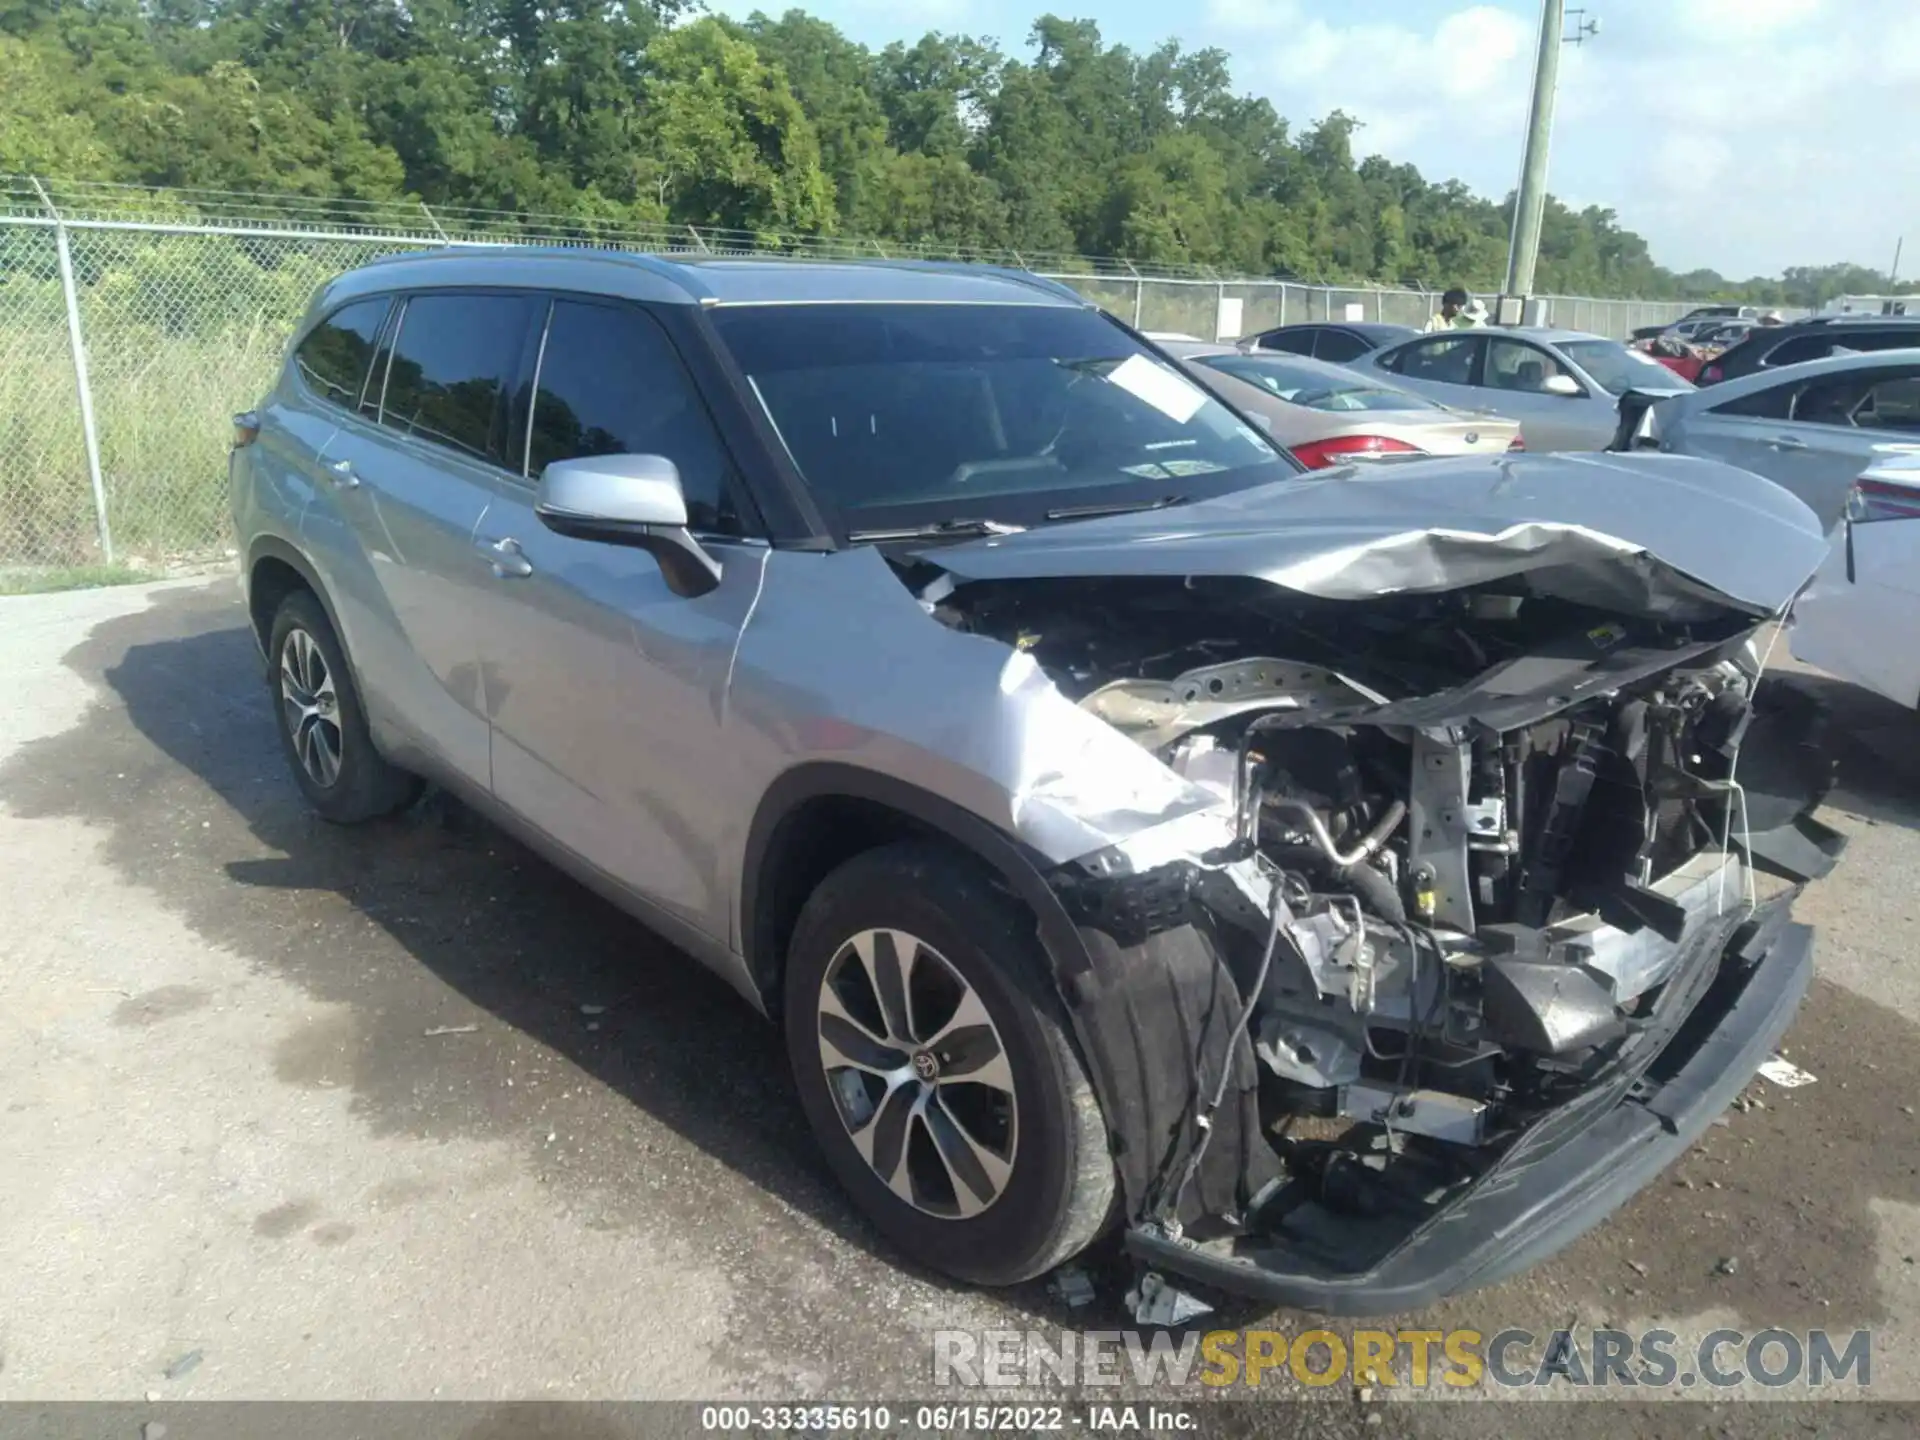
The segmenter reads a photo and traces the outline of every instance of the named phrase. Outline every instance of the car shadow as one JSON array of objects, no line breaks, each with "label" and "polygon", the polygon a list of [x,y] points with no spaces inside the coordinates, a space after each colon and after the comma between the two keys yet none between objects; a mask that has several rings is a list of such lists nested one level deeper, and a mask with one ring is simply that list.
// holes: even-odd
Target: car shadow
[{"label": "car shadow", "polygon": [[[752,1295],[757,1342],[786,1354],[817,1353],[825,1315],[874,1305],[874,1275],[901,1276],[931,1313],[962,1312],[969,1297],[1013,1312],[998,1324],[1108,1325],[1119,1317],[1129,1269],[1111,1242],[1086,1260],[1101,1301],[1070,1311],[1039,1281],[988,1296],[907,1266],[847,1202],[818,1157],[789,1082],[779,1036],[720,980],[457,803],[435,794],[394,820],[340,830],[307,811],[278,749],[256,651],[229,586],[157,591],[148,610],[102,623],[65,657],[70,669],[105,692],[74,727],[24,746],[0,766],[0,803],[16,816],[77,818],[99,831],[103,861],[128,882],[152,891],[201,938],[320,1001],[311,1016],[263,1015],[277,1077],[288,1085],[343,1089],[374,1134],[503,1141],[585,1227],[671,1227]],[[1688,1155],[1678,1183],[1650,1186],[1614,1221],[1550,1262],[1554,1293],[1604,1303],[1637,1279],[1618,1254],[1629,1233],[1676,1310],[1728,1304],[1767,1323],[1860,1323],[1882,1317],[1875,1202],[1920,1203],[1920,1169],[1859,1094],[1911,1095],[1920,1083],[1912,1023],[1822,979],[1796,1025],[1793,1055],[1819,1072],[1821,1084],[1714,1131]],[[1835,804],[1894,825],[1920,822],[1920,783],[1870,742],[1914,723],[1913,715],[1835,680],[1794,673],[1777,682],[1805,686],[1832,706],[1842,788]],[[1442,1304],[1426,1318],[1482,1325],[1487,1304],[1520,1306],[1528,1278]],[[1777,1253],[1730,1281],[1712,1270],[1712,1258],[1766,1240]],[[131,996],[123,1024],[163,1023],[181,997]],[[1232,1301],[1211,1323],[1248,1324],[1263,1307]],[[1781,1226],[1820,1236],[1817,1246],[1787,1246]],[[1799,1177],[1783,1201],[1780,1175]]]},{"label": "car shadow", "polygon": [[[285,768],[245,614],[225,587],[158,592],[149,611],[101,623],[66,663],[109,693],[74,729],[28,744],[0,768],[0,799],[18,816],[77,816],[103,829],[106,860],[127,879],[156,891],[201,937],[293,982],[346,1016],[290,1029],[274,1053],[279,1079],[298,1086],[351,1086],[356,1110],[377,1131],[432,1137],[521,1138],[539,1175],[596,1225],[655,1224],[664,1213],[697,1238],[722,1214],[730,1243],[743,1227],[762,1245],[813,1257],[823,1242],[791,1213],[940,1292],[977,1292],[911,1267],[851,1207],[818,1156],[789,1078],[780,1036],[719,978],[438,790],[393,819],[342,829],[313,818]],[[1071,1313],[1039,1280],[994,1296],[1031,1319],[1070,1324]],[[1089,1261],[1116,1299],[1125,1285],[1112,1243]],[[749,1181],[761,1193],[745,1204],[699,1157]]]},{"label": "car shadow", "polygon": [[1920,719],[1920,714],[1859,686],[1798,665],[1794,669],[1774,671],[1762,685],[1789,688],[1813,697],[1828,714],[1827,744],[1835,766],[1835,784],[1828,804],[1874,822],[1920,829]]}]

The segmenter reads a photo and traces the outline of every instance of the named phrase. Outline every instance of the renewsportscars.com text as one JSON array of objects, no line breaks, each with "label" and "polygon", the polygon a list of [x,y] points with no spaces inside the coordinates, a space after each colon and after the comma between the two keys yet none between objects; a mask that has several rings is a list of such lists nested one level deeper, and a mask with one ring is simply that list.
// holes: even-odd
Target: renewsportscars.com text
[{"label": "renewsportscars.com text", "polygon": [[1252,1329],[1171,1335],[1165,1332],[936,1331],[932,1338],[932,1379],[936,1386],[959,1389],[1065,1386],[1316,1388],[1342,1384],[1390,1389],[1523,1387],[1732,1389],[1847,1386],[1865,1391],[1872,1383],[1871,1331],[1714,1330],[1692,1339],[1664,1329],[1536,1332],[1515,1328],[1490,1333],[1474,1330],[1336,1330],[1315,1327],[1294,1332]]}]

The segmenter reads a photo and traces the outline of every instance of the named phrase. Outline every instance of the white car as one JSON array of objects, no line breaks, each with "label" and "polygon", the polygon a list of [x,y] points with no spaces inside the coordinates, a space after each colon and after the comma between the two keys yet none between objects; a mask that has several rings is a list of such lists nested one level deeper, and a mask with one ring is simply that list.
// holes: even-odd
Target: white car
[{"label": "white car", "polygon": [[1830,555],[1795,608],[1789,643],[1795,658],[1912,708],[1920,708],[1920,456],[1893,456],[1868,469],[1855,483]]}]

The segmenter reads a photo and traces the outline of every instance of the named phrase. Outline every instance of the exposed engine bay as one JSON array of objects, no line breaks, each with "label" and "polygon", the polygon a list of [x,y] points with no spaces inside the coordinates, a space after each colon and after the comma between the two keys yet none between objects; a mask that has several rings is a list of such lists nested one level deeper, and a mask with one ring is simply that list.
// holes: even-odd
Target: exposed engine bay
[{"label": "exposed engine bay", "polygon": [[1713,605],[1640,616],[1543,592],[1524,575],[1461,589],[1354,601],[1317,599],[1253,579],[1139,576],[942,583],[921,591],[938,620],[1023,650],[1067,697],[1215,796],[1231,817],[1230,840],[1210,852],[1149,868],[1067,866],[1052,882],[1078,925],[1133,948],[1175,931],[1197,933],[1233,980],[1235,1033],[1210,1062],[1196,1052],[1184,1133],[1167,1137],[1136,1219],[1195,1241],[1252,1237],[1341,1272],[1373,1264],[1537,1128],[1572,1123],[1581,1101],[1630,1087],[1716,979],[1723,955],[1755,910],[1755,867],[1804,880],[1832,838],[1803,818],[1828,783],[1810,713],[1754,701],[1762,664],[1752,615]]}]

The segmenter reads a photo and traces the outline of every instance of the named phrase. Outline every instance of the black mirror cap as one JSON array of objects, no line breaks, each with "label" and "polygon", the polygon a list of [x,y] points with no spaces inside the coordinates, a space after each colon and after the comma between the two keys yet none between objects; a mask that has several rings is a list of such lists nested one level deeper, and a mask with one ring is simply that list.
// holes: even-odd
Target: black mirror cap
[{"label": "black mirror cap", "polygon": [[720,582],[723,567],[684,527],[661,526],[585,516],[538,506],[535,512],[546,527],[564,537],[643,550],[654,557],[671,592],[684,598],[696,598],[713,590]]}]

